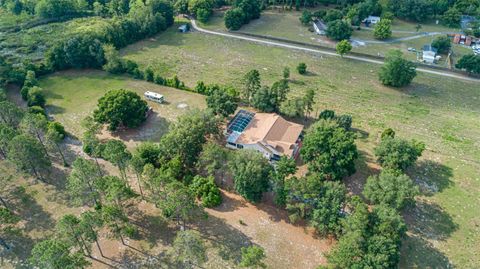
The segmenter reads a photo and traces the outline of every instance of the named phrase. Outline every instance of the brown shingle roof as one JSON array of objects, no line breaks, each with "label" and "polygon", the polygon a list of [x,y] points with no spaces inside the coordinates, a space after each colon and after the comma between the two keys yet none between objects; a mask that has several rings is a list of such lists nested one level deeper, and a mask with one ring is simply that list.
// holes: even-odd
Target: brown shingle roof
[{"label": "brown shingle roof", "polygon": [[285,155],[291,156],[294,150],[294,146],[304,127],[302,125],[287,121],[277,114],[265,113],[256,113],[252,120],[239,137],[236,143],[243,144],[254,144],[260,142],[267,144],[274,148],[278,152]]}]

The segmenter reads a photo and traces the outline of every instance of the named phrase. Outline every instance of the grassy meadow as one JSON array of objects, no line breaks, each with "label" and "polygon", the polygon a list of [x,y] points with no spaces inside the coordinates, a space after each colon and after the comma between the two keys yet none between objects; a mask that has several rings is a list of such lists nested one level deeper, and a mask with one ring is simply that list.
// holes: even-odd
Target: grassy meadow
[{"label": "grassy meadow", "polygon": [[[358,165],[358,173],[352,179],[360,185],[373,170],[373,149],[378,142],[380,132],[387,127],[394,128],[399,137],[417,139],[426,142],[427,149],[417,166],[409,173],[421,187],[423,194],[418,200],[418,206],[405,214],[409,224],[409,234],[402,251],[401,268],[419,267],[448,268],[450,263],[460,268],[474,268],[480,266],[479,246],[476,242],[480,239],[479,217],[480,207],[479,195],[480,191],[480,146],[478,140],[480,133],[478,122],[480,114],[480,98],[478,83],[469,82],[420,73],[411,86],[401,89],[394,89],[382,86],[378,81],[377,73],[379,66],[355,61],[254,44],[249,42],[202,34],[197,32],[179,34],[174,27],[157,37],[134,44],[120,51],[124,57],[137,61],[144,67],[151,66],[161,71],[164,76],[178,75],[191,88],[200,80],[209,83],[217,83],[238,86],[244,73],[254,68],[260,71],[263,83],[268,85],[281,78],[283,67],[289,67],[291,71],[291,95],[301,95],[309,88],[316,89],[316,112],[327,108],[353,115],[354,125],[359,134],[358,145],[362,155]],[[294,69],[299,62],[306,62],[309,73],[305,76],[298,75]]]},{"label": "grassy meadow", "polygon": [[145,91],[155,91],[165,96],[166,102],[159,104],[154,102],[148,101],[148,105],[152,107],[154,112],[145,124],[142,125],[138,130],[130,131],[128,135],[124,135],[123,139],[128,141],[147,140],[156,142],[168,129],[168,124],[174,120],[188,109],[195,108],[201,109],[206,107],[204,96],[197,94],[178,90],[142,81],[138,81],[124,76],[114,76],[104,72],[92,70],[84,71],[72,71],[60,72],[41,80],[39,86],[46,90],[47,104],[47,110],[50,116],[64,124],[67,130],[77,137],[81,136],[82,129],[79,123],[82,119],[91,114],[97,105],[97,100],[104,95],[107,91],[115,89],[124,89],[131,90],[142,96]]}]

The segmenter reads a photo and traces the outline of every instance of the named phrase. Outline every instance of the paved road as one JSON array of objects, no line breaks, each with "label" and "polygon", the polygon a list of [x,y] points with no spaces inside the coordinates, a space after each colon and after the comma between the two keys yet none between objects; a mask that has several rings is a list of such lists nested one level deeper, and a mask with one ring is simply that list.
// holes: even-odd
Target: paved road
[{"label": "paved road", "polygon": [[[297,45],[290,44],[283,42],[273,41],[251,37],[248,37],[225,32],[219,32],[205,29],[201,28],[197,25],[195,20],[191,20],[192,27],[196,30],[203,33],[237,39],[268,45],[303,51],[322,54],[325,55],[340,57],[341,56],[331,51],[319,49],[314,49]],[[417,71],[447,77],[460,79],[475,82],[480,82],[480,79],[470,77],[455,73],[451,73],[443,71],[438,71],[429,69],[421,68],[417,68]],[[378,64],[384,64],[384,62],[380,60],[376,60],[368,58],[357,56],[346,55],[345,58],[371,63]]]},{"label": "paved road", "polygon": [[366,43],[373,44],[386,44],[395,43],[401,41],[405,41],[412,40],[424,37],[439,35],[443,34],[440,32],[424,32],[426,33],[415,34],[417,35],[404,37],[390,39],[384,40],[370,40],[356,39],[352,39],[353,41]]}]

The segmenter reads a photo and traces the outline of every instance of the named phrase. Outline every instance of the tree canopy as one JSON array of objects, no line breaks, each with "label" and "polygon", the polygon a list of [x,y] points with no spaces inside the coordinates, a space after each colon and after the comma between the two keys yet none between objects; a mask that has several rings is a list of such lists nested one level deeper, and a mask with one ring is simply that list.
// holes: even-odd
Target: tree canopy
[{"label": "tree canopy", "polygon": [[108,128],[113,131],[122,125],[128,128],[133,128],[137,127],[146,120],[146,114],[148,110],[147,103],[137,94],[131,91],[123,90],[111,90],[98,100],[98,107],[94,112],[94,119],[100,123],[105,123],[109,125]]},{"label": "tree canopy", "polygon": [[439,36],[434,39],[431,44],[432,46],[433,47],[437,49],[439,54],[444,54],[449,52],[451,47],[451,41],[449,37],[445,35],[441,36]]},{"label": "tree canopy", "polygon": [[341,230],[340,220],[342,219],[342,212],[345,205],[346,197],[346,190],[344,185],[338,182],[329,181],[325,181],[321,174],[312,174],[304,178],[292,178],[287,181],[287,209],[290,214],[290,219],[294,222],[300,219],[304,219],[309,221],[310,225],[314,227],[319,234],[326,235],[331,233],[335,234],[339,234]]},{"label": "tree canopy", "polygon": [[208,108],[212,110],[214,114],[219,115],[226,117],[234,113],[238,106],[237,99],[236,97],[231,95],[223,89],[217,89],[219,90],[214,90],[211,94],[207,96],[206,100]]},{"label": "tree canopy", "polygon": [[414,140],[408,141],[404,139],[396,138],[391,138],[387,137],[381,140],[380,144],[375,149],[375,154],[380,165],[385,168],[404,171],[408,168],[412,166],[421,155],[425,148],[425,144],[421,142]]},{"label": "tree canopy", "polygon": [[470,54],[462,56],[455,66],[455,67],[459,69],[463,69],[470,73],[479,74],[480,74],[480,55]]},{"label": "tree canopy", "polygon": [[415,64],[403,58],[401,52],[397,50],[389,52],[385,59],[385,64],[381,68],[379,74],[379,78],[382,84],[389,86],[398,87],[402,87],[410,84],[413,79],[416,75],[416,68]]},{"label": "tree canopy", "polygon": [[329,264],[336,268],[394,268],[397,266],[400,256],[401,241],[405,234],[406,230],[406,226],[401,216],[392,208],[381,206],[375,207],[371,213],[368,211],[367,206],[357,197],[353,197],[352,213],[346,219],[343,224],[343,234],[339,239],[338,243],[328,255]]},{"label": "tree canopy", "polygon": [[230,171],[233,177],[235,190],[246,199],[252,202],[259,202],[263,195],[263,193],[267,191],[269,186],[269,180],[272,169],[266,158],[265,158],[258,152],[251,150],[240,150],[234,153],[232,160],[229,163]]},{"label": "tree canopy", "polygon": [[301,154],[302,158],[308,165],[309,171],[323,174],[327,179],[338,180],[355,172],[355,165],[354,161],[358,158],[358,153],[354,140],[355,134],[340,127],[335,121],[322,119],[313,124],[307,131],[303,143]]},{"label": "tree canopy", "polygon": [[38,243],[33,247],[32,252],[30,259],[31,263],[40,268],[58,269],[73,268],[86,268],[90,263],[85,258],[81,252],[75,252],[71,253],[71,247],[66,243],[60,241],[56,239],[48,239]]},{"label": "tree canopy", "polygon": [[330,38],[336,40],[340,41],[341,40],[349,40],[353,31],[349,23],[346,22],[340,19],[336,20],[330,21],[327,25],[326,35]]},{"label": "tree canopy", "polygon": [[381,40],[386,39],[391,37],[392,33],[391,27],[392,21],[388,19],[382,19],[375,25],[374,32],[374,37]]},{"label": "tree canopy", "polygon": [[205,263],[207,259],[205,246],[199,233],[193,230],[187,230],[185,231],[179,231],[174,239],[172,253],[175,260],[181,263],[188,268],[192,268],[196,267],[201,266]]},{"label": "tree canopy", "polygon": [[337,54],[341,55],[342,57],[346,54],[352,50],[352,46],[348,40],[343,40],[339,42],[338,42],[336,46],[336,50]]},{"label": "tree canopy", "polygon": [[418,188],[410,178],[409,176],[390,170],[383,170],[379,175],[369,176],[364,187],[363,194],[368,200],[375,204],[385,205],[400,210],[407,206],[414,205],[415,203],[414,197],[419,194]]}]

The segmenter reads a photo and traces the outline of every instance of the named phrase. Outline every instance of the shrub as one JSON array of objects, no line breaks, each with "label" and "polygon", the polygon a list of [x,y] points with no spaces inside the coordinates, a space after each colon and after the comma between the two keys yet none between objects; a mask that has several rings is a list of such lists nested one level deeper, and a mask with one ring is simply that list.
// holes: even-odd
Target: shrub
[{"label": "shrub", "polygon": [[402,57],[402,53],[398,50],[389,52],[385,60],[385,64],[381,68],[379,74],[379,78],[382,84],[389,86],[398,87],[402,87],[410,84],[413,79],[416,75],[416,68],[415,64],[403,58]]},{"label": "shrub", "polygon": [[394,138],[395,136],[395,131],[392,129],[390,128],[388,128],[384,130],[381,135],[381,139]]},{"label": "shrub", "polygon": [[391,37],[392,33],[391,27],[392,21],[388,19],[382,19],[375,25],[374,32],[374,37],[381,40],[386,39]]},{"label": "shrub", "polygon": [[302,62],[303,63],[299,63],[297,67],[297,69],[298,73],[303,75],[306,74],[307,70],[307,66],[306,64]]},{"label": "shrub", "polygon": [[200,199],[204,207],[214,207],[220,205],[222,201],[221,193],[218,187],[215,183],[213,177],[203,177],[198,175],[194,177],[190,187],[192,191],[198,199]]},{"label": "shrub", "polygon": [[61,134],[62,138],[66,136],[67,135],[67,131],[66,133],[64,126],[60,123],[56,121],[49,121],[48,124],[47,128],[55,131],[55,133]]},{"label": "shrub", "polygon": [[413,165],[420,156],[425,148],[425,144],[414,140],[409,141],[402,139],[386,137],[382,140],[377,148],[375,148],[375,154],[377,158],[378,163],[383,167],[388,169],[399,170],[404,171]]},{"label": "shrub", "polygon": [[39,106],[32,106],[28,108],[27,112],[33,114],[40,114],[44,116],[48,116],[47,115],[44,109],[45,108],[43,108]]},{"label": "shrub", "polygon": [[330,119],[334,119],[335,117],[335,112],[332,110],[325,109],[327,110],[323,110],[319,115],[319,119],[329,120]]},{"label": "shrub", "polygon": [[351,51],[352,50],[352,46],[348,40],[343,40],[339,42],[338,42],[336,46],[336,50],[337,54],[341,55],[343,58],[343,55]]},{"label": "shrub", "polygon": [[326,34],[329,38],[340,41],[341,40],[349,40],[353,31],[349,23],[346,22],[342,20],[335,20],[328,23],[327,26]]},{"label": "shrub", "polygon": [[35,106],[44,107],[46,103],[46,100],[42,89],[38,87],[34,86],[28,91],[27,104],[29,106]]}]

